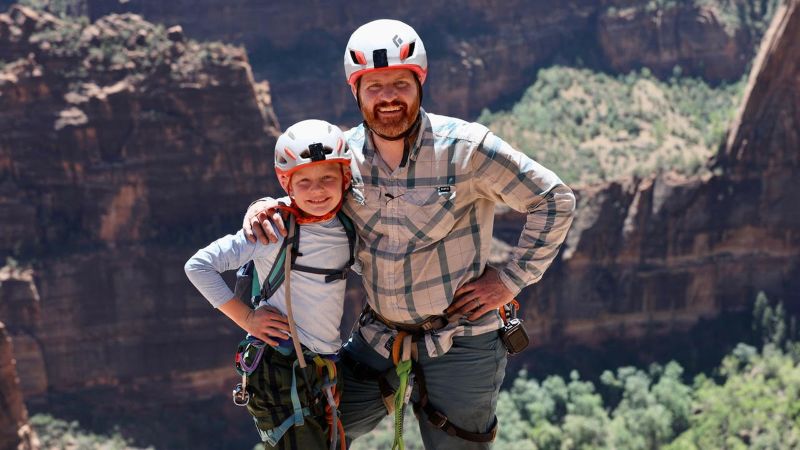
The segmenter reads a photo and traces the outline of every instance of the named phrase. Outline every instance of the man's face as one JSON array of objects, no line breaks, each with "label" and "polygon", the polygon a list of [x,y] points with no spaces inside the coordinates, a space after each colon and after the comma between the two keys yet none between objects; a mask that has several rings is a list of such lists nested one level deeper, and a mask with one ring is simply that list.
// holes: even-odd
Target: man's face
[{"label": "man's face", "polygon": [[397,137],[408,129],[415,121],[419,112],[420,104],[420,92],[413,72],[407,69],[396,69],[368,72],[361,77],[357,93],[360,97],[362,114],[369,127],[381,135],[389,137]]}]

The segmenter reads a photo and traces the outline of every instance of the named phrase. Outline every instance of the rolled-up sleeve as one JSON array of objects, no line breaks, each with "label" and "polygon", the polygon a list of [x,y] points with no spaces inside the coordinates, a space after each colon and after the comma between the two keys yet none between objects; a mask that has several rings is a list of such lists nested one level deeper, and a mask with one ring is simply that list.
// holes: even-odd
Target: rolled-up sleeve
[{"label": "rolled-up sleeve", "polygon": [[514,210],[527,213],[527,220],[510,260],[504,267],[499,267],[500,277],[504,284],[515,295],[525,287],[537,282],[555,258],[572,222],[576,202],[573,191],[553,172],[517,150],[490,132],[472,155],[471,163],[475,174],[475,185],[479,194],[498,203],[504,203]]}]

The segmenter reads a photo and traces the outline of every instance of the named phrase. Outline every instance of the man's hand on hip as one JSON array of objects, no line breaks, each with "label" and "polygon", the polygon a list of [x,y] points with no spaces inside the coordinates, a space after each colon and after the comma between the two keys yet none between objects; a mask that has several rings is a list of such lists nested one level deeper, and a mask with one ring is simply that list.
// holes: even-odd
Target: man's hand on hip
[{"label": "man's hand on hip", "polygon": [[272,225],[273,223],[277,228],[281,235],[285,237],[287,234],[282,216],[277,208],[278,204],[278,200],[267,197],[267,198],[257,201],[250,205],[243,221],[243,230],[246,238],[251,242],[259,241],[263,244],[274,243],[278,242],[278,238]]},{"label": "man's hand on hip", "polygon": [[487,266],[483,273],[479,278],[460,287],[455,293],[455,301],[444,312],[449,316],[466,316],[468,320],[476,320],[491,311],[499,308],[513,300],[513,293],[506,288],[504,283],[500,280],[498,272],[493,268]]}]

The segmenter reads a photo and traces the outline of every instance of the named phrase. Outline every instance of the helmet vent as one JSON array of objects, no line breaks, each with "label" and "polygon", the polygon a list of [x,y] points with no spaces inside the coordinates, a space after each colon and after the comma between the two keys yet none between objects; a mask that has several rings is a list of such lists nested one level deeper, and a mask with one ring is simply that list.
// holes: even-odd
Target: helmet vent
[{"label": "helmet vent", "polygon": [[373,57],[374,67],[377,68],[388,67],[387,49],[378,49],[373,51]]},{"label": "helmet vent", "polygon": [[362,65],[366,65],[367,63],[366,59],[363,53],[363,52],[355,50],[350,50],[350,56],[354,64]]},{"label": "helmet vent", "polygon": [[406,57],[410,57],[413,56],[415,47],[415,41],[413,42],[411,42],[408,47],[408,53]]},{"label": "helmet vent", "polygon": [[282,165],[288,164],[288,160],[282,156],[280,156],[276,159],[278,159],[278,163]]}]

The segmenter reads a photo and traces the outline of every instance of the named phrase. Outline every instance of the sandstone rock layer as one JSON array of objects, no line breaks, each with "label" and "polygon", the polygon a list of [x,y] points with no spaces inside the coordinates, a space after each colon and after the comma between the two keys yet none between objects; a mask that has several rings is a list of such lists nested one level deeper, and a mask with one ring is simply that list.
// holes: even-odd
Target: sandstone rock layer
[{"label": "sandstone rock layer", "polygon": [[578,214],[559,260],[541,283],[529,292],[529,323],[545,341],[560,337],[597,343],[609,336],[634,337],[688,327],[702,317],[712,317],[724,310],[748,309],[759,290],[797,312],[800,304],[800,214],[793,188],[800,180],[800,10],[797,0],[778,10],[752,69],[745,99],[727,142],[712,165],[711,175],[688,179],[670,173],[642,179],[621,181],[580,192]]}]

